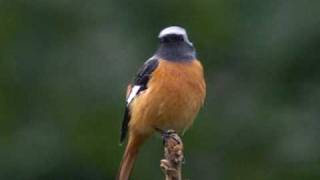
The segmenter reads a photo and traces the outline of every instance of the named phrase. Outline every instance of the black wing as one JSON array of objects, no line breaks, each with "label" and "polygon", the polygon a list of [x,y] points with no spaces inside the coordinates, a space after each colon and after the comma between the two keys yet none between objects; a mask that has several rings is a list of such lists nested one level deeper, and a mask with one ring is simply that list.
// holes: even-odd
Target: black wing
[{"label": "black wing", "polygon": [[[147,85],[152,73],[156,68],[158,65],[159,64],[158,59],[152,58],[147,61],[146,61],[142,67],[138,72],[132,84],[131,91],[135,86],[137,90],[133,95],[135,96],[139,94],[139,92],[143,91],[143,90],[147,89]],[[128,124],[130,120],[131,116],[130,113],[129,104],[132,102],[127,99],[127,103],[125,109],[124,116],[121,129],[120,139],[120,143],[122,144],[127,134],[128,130]],[[128,97],[130,98],[130,96],[132,92],[130,92]]]}]

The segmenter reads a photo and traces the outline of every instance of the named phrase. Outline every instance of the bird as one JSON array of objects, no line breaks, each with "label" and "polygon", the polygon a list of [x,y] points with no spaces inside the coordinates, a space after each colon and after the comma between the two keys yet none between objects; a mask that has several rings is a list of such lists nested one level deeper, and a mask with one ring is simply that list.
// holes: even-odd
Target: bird
[{"label": "bird", "polygon": [[168,130],[173,130],[182,134],[191,126],[201,107],[203,106],[206,94],[206,85],[204,75],[203,66],[196,56],[196,51],[193,44],[189,39],[186,31],[183,27],[177,26],[172,26],[162,29],[158,35],[159,45],[153,56],[147,60],[139,70],[132,82],[127,86],[126,104],[121,128],[120,139],[120,144],[122,144],[128,135],[127,144],[121,161],[117,179],[120,180],[128,180],[132,170],[140,148],[146,140],[156,132],[164,132]]}]

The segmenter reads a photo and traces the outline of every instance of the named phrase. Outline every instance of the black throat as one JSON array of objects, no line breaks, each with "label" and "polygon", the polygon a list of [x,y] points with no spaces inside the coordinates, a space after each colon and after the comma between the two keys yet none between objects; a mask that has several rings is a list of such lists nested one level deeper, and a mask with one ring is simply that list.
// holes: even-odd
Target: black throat
[{"label": "black throat", "polygon": [[171,61],[190,61],[196,58],[196,56],[195,49],[190,45],[185,42],[169,42],[165,43],[161,43],[158,49],[157,50],[155,55],[160,58],[163,59]]}]

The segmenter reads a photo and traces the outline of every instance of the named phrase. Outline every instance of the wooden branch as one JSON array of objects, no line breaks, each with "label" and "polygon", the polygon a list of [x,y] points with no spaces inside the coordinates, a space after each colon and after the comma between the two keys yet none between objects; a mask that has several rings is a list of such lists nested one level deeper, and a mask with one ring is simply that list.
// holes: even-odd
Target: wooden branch
[{"label": "wooden branch", "polygon": [[184,158],[183,155],[183,144],[181,139],[175,131],[171,130],[169,130],[163,134],[164,144],[164,157],[165,159],[160,160],[160,166],[165,175],[165,180],[182,180],[181,170],[181,166]]}]

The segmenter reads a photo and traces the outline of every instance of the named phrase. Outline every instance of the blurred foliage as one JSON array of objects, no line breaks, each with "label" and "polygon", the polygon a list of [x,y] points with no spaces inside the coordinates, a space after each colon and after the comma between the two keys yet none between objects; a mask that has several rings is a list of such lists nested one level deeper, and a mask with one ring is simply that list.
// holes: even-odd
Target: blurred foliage
[{"label": "blurred foliage", "polygon": [[[70,179],[114,179],[124,148],[118,145],[119,131],[124,105],[124,97],[126,85],[139,67],[156,49],[158,42],[156,37],[161,29],[170,25],[180,25],[186,28],[198,51],[198,55],[204,64],[208,86],[208,93],[206,103],[195,124],[184,136],[186,151],[186,163],[184,167],[184,177],[190,179],[245,180],[281,180],[285,179],[298,180],[320,179],[320,82],[320,2],[316,0],[302,0],[243,1],[235,0],[159,1],[61,0],[0,0],[0,180]],[[161,139],[156,135],[144,145],[134,171],[133,179],[163,179],[159,166],[159,161],[162,156]]]}]

